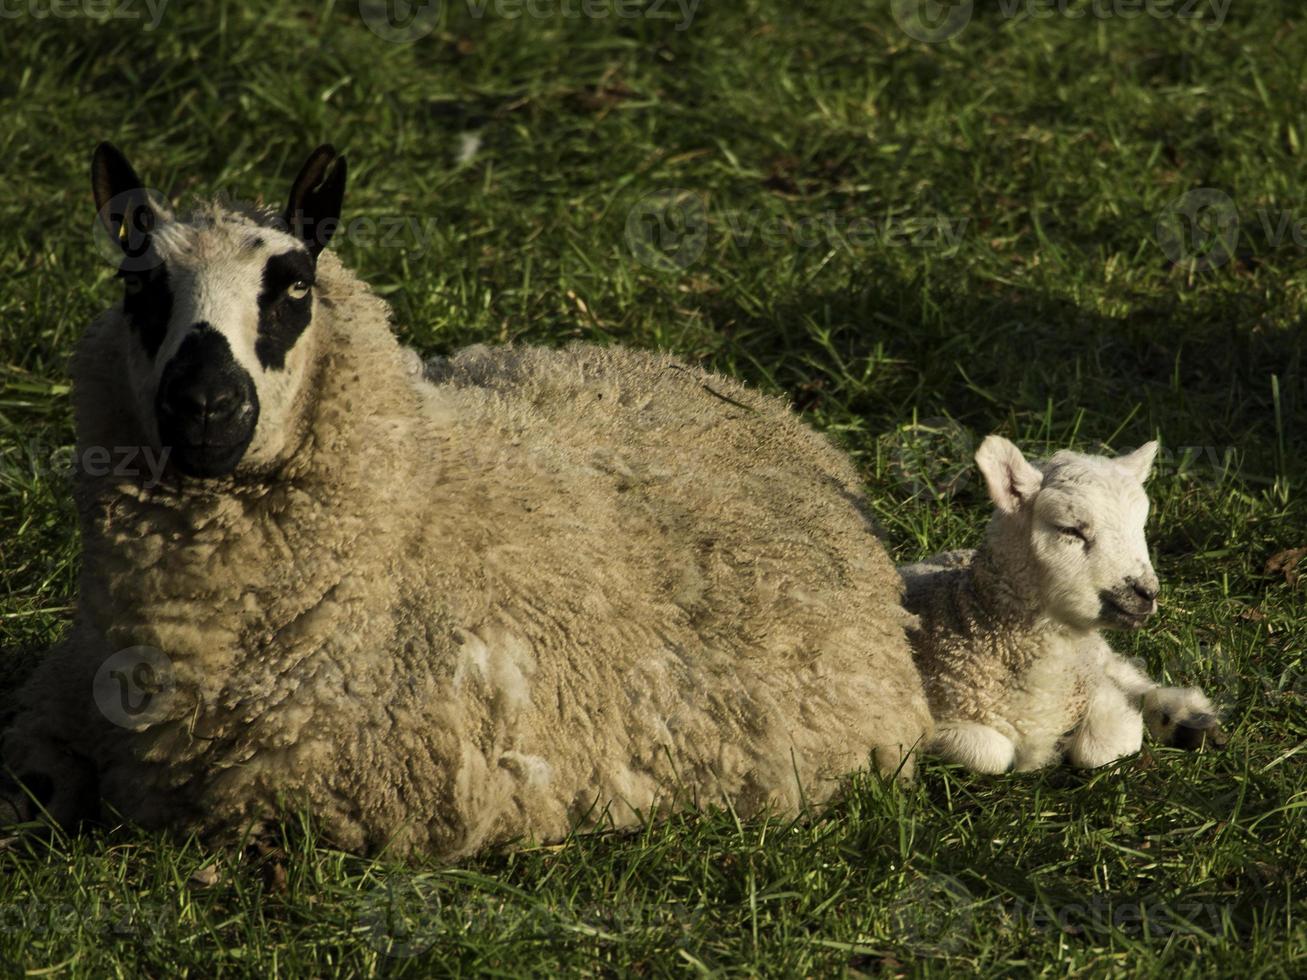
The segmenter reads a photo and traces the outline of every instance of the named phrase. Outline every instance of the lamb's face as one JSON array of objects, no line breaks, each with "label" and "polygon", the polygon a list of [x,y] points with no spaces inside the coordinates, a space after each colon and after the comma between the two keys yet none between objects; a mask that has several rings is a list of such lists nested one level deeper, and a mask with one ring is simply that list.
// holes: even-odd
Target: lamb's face
[{"label": "lamb's face", "polygon": [[1155,610],[1159,584],[1149,559],[1145,530],[1150,505],[1140,477],[1116,460],[1064,452],[1056,454],[1045,467],[1043,485],[1032,502],[1030,549],[1041,574],[1046,609],[1059,620],[1080,627],[1138,628]]},{"label": "lamb's face", "polygon": [[1149,503],[1144,487],[1158,444],[1150,443],[1130,454],[1114,459],[1063,452],[1056,453],[1041,470],[1029,464],[1009,441],[988,436],[976,456],[997,507],[996,532],[1007,537],[1015,550],[1024,550],[1033,568],[1043,610],[1050,617],[1077,628],[1138,628],[1157,608],[1158,581],[1150,562],[1145,534]]},{"label": "lamb's face", "polygon": [[[141,184],[116,150],[102,146],[95,157],[94,178],[102,218],[123,246],[123,344],[127,386],[141,429],[159,450],[168,449],[170,464],[189,476],[202,478],[268,469],[283,458],[297,436],[314,358],[316,300],[314,285],[317,257],[330,232],[319,213],[305,220],[306,205],[316,205],[314,185],[324,173],[320,149],[302,173],[285,216],[211,206],[182,221],[133,191]],[[343,187],[343,159],[336,177],[333,222]]]}]

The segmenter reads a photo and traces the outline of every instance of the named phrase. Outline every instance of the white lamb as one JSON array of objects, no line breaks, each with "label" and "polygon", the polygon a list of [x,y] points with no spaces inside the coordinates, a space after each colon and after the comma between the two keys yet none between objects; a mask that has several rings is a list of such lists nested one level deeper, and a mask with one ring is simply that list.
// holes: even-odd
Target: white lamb
[{"label": "white lamb", "polygon": [[945,553],[899,569],[907,587],[906,604],[921,622],[910,634],[937,729],[926,750],[984,774],[1036,769],[1064,758],[1075,767],[1097,767],[1140,750],[1145,721],[1154,739],[1182,748],[1225,744],[1214,707],[1200,690],[1158,686],[1108,646],[1100,629],[1138,629],[1156,609],[1158,582],[1150,563],[1144,530],[1149,507],[1144,487],[1158,444],[1151,442],[1115,460],[1061,450],[1038,469],[1008,440],[990,435],[975,456],[996,509],[979,551]]},{"label": "white lamb", "polygon": [[[79,446],[170,449],[163,479],[101,470],[79,473],[76,490],[84,554],[74,626],[18,696],[23,707],[2,745],[6,766],[57,821],[74,822],[103,804],[142,825],[234,836],[288,812],[308,812],[331,842],[353,851],[452,858],[515,839],[558,840],[577,827],[635,825],[672,807],[725,801],[744,814],[828,800],[850,772],[866,766],[906,774],[931,721],[906,636],[900,581],[872,528],[852,464],[780,401],[660,354],[594,347],[469,349],[434,367],[430,380],[390,332],[388,307],[323,248],[341,210],[346,164],[327,146],[312,154],[283,212],[214,204],[181,218],[149,201],[128,161],[106,144],[95,154],[94,189],[103,219],[124,245],[124,297],[82,337],[72,371]],[[27,816],[29,797],[11,788],[13,811]]]}]

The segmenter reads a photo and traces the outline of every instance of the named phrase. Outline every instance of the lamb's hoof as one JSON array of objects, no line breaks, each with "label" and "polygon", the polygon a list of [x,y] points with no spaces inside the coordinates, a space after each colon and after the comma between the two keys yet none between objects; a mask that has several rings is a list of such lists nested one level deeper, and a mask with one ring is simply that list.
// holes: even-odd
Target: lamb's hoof
[{"label": "lamb's hoof", "polygon": [[1215,749],[1223,748],[1228,743],[1228,737],[1215,716],[1210,714],[1197,714],[1178,723],[1172,737],[1170,746],[1192,751],[1205,747]]}]

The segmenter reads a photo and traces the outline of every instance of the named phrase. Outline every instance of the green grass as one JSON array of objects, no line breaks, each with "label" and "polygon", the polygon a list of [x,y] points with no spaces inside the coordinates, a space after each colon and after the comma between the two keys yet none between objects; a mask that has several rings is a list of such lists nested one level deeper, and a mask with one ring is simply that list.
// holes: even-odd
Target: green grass
[{"label": "green grass", "polygon": [[[94,252],[87,167],[95,141],[114,138],[150,183],[181,195],[222,191],[280,199],[308,148],[328,138],[348,152],[353,172],[346,214],[377,222],[340,240],[340,253],[393,302],[403,338],[430,354],[479,340],[559,344],[574,338],[666,348],[787,395],[856,457],[897,559],[976,542],[988,510],[968,455],[983,434],[1000,430],[1030,449],[1130,447],[1157,436],[1165,445],[1150,531],[1165,592],[1156,624],[1114,642],[1172,682],[1201,684],[1228,704],[1233,745],[1221,755],[1152,750],[1104,770],[983,778],[931,763],[905,791],[866,780],[828,816],[798,824],[736,821],[728,811],[688,815],[632,836],[596,836],[447,867],[396,868],[316,849],[311,827],[288,828],[284,853],[231,864],[204,885],[212,854],[127,828],[69,839],[9,841],[0,854],[0,959],[6,973],[75,976],[614,973],[1251,976],[1307,975],[1306,588],[1265,569],[1273,554],[1307,544],[1307,392],[1303,368],[1307,243],[1278,232],[1279,215],[1307,221],[1301,104],[1307,84],[1307,48],[1296,3],[1233,4],[1219,25],[1147,17],[1010,16],[988,4],[947,44],[921,44],[900,31],[887,2],[704,0],[684,31],[674,19],[474,16],[464,0],[441,4],[435,30],[412,44],[385,43],[366,28],[354,3],[171,3],[152,32],[140,21],[10,17],[1,26],[0,364],[0,676],[16,676],[68,625],[78,558],[69,488],[58,464],[72,437],[64,363],[82,327],[113,298],[112,269]],[[1235,255],[1212,270],[1167,260],[1156,225],[1179,195],[1204,186],[1228,193],[1242,219]],[[460,162],[460,136],[479,133],[478,153]]]}]

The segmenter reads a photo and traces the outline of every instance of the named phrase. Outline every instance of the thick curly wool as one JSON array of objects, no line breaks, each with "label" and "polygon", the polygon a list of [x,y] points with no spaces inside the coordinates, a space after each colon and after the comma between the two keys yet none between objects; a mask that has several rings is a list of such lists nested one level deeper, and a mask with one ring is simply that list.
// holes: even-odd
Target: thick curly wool
[{"label": "thick curly wool", "polygon": [[[665,356],[614,349],[472,348],[428,370],[390,334],[387,307],[327,252],[319,259],[316,319],[303,342],[311,376],[285,458],[262,473],[193,480],[170,471],[163,485],[147,489],[140,478],[80,475],[76,492],[85,554],[74,626],[19,695],[24,708],[3,744],[11,768],[52,780],[51,813],[69,821],[98,793],[109,808],[138,823],[228,836],[303,806],[334,843],[353,852],[456,857],[513,839],[560,840],[574,827],[629,826],[676,805],[728,801],[743,814],[827,800],[845,775],[873,762],[882,772],[911,771],[910,752],[932,725],[906,639],[900,582],[871,527],[853,466],[779,401]],[[97,319],[80,343],[73,370],[79,447],[148,444],[131,412],[117,333],[125,328],[118,308]],[[93,675],[111,653],[140,645],[165,652],[175,681],[146,724],[132,731],[109,722],[92,699]]]}]

